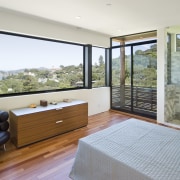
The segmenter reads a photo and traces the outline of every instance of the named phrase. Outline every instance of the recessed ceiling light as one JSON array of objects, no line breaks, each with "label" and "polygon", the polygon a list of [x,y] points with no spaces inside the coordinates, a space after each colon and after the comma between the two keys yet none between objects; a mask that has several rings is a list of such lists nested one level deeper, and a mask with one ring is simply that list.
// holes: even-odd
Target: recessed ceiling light
[{"label": "recessed ceiling light", "polygon": [[106,3],[106,6],[112,6],[112,3]]},{"label": "recessed ceiling light", "polygon": [[77,16],[74,18],[78,19],[81,19],[81,16]]}]

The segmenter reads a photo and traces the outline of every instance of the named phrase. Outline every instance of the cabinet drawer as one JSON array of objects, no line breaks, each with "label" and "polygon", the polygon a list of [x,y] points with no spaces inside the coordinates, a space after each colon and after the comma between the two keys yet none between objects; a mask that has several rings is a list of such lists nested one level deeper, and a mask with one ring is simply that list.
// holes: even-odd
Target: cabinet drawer
[{"label": "cabinet drawer", "polygon": [[35,113],[21,116],[18,119],[18,128],[19,130],[28,128],[35,128],[39,126],[44,126],[53,124],[57,122],[58,121],[63,120],[74,117],[78,116],[83,113],[87,115],[88,113],[87,108],[87,104],[81,104],[81,105],[65,107],[63,108],[59,108],[42,112]]},{"label": "cabinet drawer", "polygon": [[87,125],[87,118],[86,114],[82,114],[81,116],[78,116],[70,118],[65,120],[61,120],[54,122],[52,122],[43,126],[39,126],[38,128],[29,128],[25,130],[19,131],[18,137],[19,135],[19,139],[18,143],[22,145],[28,144],[31,143],[57,135],[73,130]]}]

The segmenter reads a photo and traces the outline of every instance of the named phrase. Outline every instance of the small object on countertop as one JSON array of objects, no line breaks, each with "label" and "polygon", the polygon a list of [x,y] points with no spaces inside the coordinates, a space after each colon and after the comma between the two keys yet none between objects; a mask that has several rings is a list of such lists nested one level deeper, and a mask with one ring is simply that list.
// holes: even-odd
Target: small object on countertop
[{"label": "small object on countertop", "polygon": [[73,100],[69,99],[65,98],[67,99],[63,99],[63,102],[71,102]]},{"label": "small object on countertop", "polygon": [[40,100],[40,106],[44,106],[44,107],[48,105],[48,102],[45,100]]},{"label": "small object on countertop", "polygon": [[55,105],[57,105],[57,102],[56,101],[52,101],[51,103],[50,101],[50,104]]},{"label": "small object on countertop", "polygon": [[32,108],[36,108],[37,107],[36,104],[30,104],[29,107]]}]

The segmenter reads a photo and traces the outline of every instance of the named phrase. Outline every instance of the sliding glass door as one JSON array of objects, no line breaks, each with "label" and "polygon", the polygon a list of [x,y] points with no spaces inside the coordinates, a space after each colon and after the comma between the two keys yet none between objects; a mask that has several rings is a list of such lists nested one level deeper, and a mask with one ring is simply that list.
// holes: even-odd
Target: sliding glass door
[{"label": "sliding glass door", "polygon": [[133,98],[132,96],[133,102],[133,112],[144,114],[152,116],[155,116],[156,112],[156,92],[157,76],[156,72],[157,68],[156,43],[152,43],[148,44],[145,44],[132,46],[133,52],[133,74],[132,78],[133,86]]},{"label": "sliding glass door", "polygon": [[156,40],[152,41],[141,42],[118,46],[111,48],[111,60],[112,64],[111,65],[112,69],[111,78],[111,108],[114,109],[128,112],[136,114],[145,116],[156,117],[156,86],[157,76],[156,71],[157,69]]},{"label": "sliding glass door", "polygon": [[131,108],[131,55],[130,57],[131,48],[129,47],[122,47],[118,48],[112,49],[112,106],[118,108],[128,110],[132,109]]}]

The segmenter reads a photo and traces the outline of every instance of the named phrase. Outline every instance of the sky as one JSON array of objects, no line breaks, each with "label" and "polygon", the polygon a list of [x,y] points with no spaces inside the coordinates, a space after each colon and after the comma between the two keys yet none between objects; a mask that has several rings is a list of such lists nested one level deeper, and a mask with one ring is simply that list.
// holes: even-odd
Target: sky
[{"label": "sky", "polygon": [[[52,68],[57,68],[61,65],[67,66],[70,65],[78,65],[83,62],[83,46],[80,46],[49,41],[40,40],[36,39],[20,37],[10,35],[0,34],[0,57],[1,61],[0,70],[6,71],[11,70],[15,70],[25,68],[37,68],[41,67]],[[104,52],[103,48],[95,48],[98,50],[93,50],[93,57],[92,55],[93,63],[98,60],[100,55],[104,56]]]},{"label": "sky", "polygon": [[[61,43],[36,39],[22,37],[3,34],[0,34],[0,60],[1,58],[0,70],[5,71],[22,69],[27,68],[38,68],[42,67],[51,69],[52,68],[59,68],[61,64],[62,66],[74,65],[78,65],[83,62],[83,46],[74,45],[65,43]],[[98,63],[100,55],[102,55],[105,61],[105,50],[102,48],[93,48],[92,55],[92,64]],[[135,47],[134,48],[135,51],[139,49],[144,50],[149,49],[152,44],[148,44]],[[116,58],[120,56],[120,51],[118,47],[117,49],[113,49],[112,54],[112,58]],[[126,47],[126,55],[130,55],[130,47]]]}]

